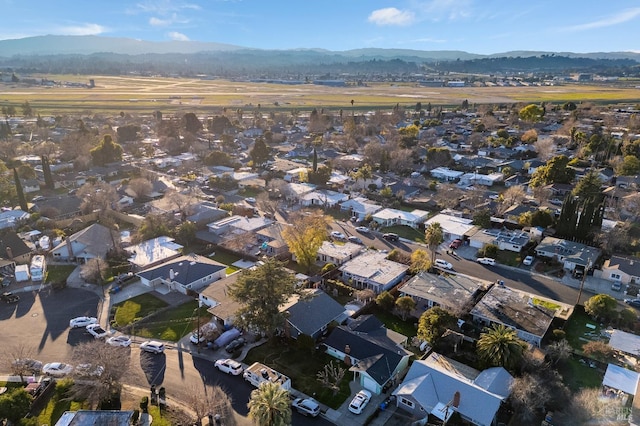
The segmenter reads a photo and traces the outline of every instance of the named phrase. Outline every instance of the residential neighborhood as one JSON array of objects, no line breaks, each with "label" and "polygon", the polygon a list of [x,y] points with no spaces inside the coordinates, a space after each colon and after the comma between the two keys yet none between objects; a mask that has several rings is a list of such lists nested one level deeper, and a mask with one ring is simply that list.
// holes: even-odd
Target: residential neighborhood
[{"label": "residential neighborhood", "polygon": [[[104,306],[89,334],[96,340],[122,336],[122,342],[152,355],[171,351],[186,342],[189,352],[206,360],[235,359],[246,364],[260,363],[291,380],[291,387],[303,397],[316,397],[321,417],[335,424],[366,424],[384,416],[390,425],[414,422],[485,425],[508,424],[560,424],[581,409],[579,395],[604,394],[609,407],[631,425],[639,417],[636,395],[638,371],[636,343],[640,303],[639,210],[640,134],[635,106],[608,107],[589,104],[470,105],[425,110],[417,105],[347,115],[327,108],[302,111],[221,110],[215,113],[95,114],[48,117],[44,128],[34,117],[11,116],[1,146],[0,271],[4,290],[25,295],[51,288],[63,295],[73,289],[88,289]],[[164,306],[123,320],[123,305],[136,302],[141,294]],[[292,359],[279,363],[268,351],[278,347]],[[25,304],[7,294],[5,309]],[[153,328],[166,320],[168,329],[154,334]],[[168,325],[180,322],[180,332]],[[548,395],[541,401],[533,393]]]}]

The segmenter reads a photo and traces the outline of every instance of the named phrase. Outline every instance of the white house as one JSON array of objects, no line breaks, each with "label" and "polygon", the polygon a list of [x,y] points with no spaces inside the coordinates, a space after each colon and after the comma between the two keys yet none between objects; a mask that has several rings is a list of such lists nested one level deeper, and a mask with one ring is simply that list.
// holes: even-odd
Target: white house
[{"label": "white house", "polygon": [[553,237],[545,237],[535,249],[537,256],[551,259],[554,258],[558,261],[563,263],[564,268],[570,271],[584,271],[587,266],[593,265],[601,255],[600,249],[576,242]]},{"label": "white house", "polygon": [[455,181],[459,179],[465,172],[452,170],[448,168],[444,167],[437,167],[430,171],[432,177],[439,180],[446,181]]},{"label": "white house", "polygon": [[387,254],[377,251],[369,250],[343,264],[339,269],[342,274],[342,280],[357,289],[371,289],[377,294],[390,289],[402,281],[408,271],[408,266],[397,262],[392,261],[387,259]]},{"label": "white house", "polygon": [[640,283],[640,258],[616,256],[612,256],[610,259],[605,261],[601,270],[594,270],[594,276],[608,280],[612,282],[618,282],[622,284],[635,284]]},{"label": "white house", "polygon": [[372,219],[383,227],[387,227],[397,225],[404,225],[416,228],[427,219],[429,212],[416,209],[410,212],[390,208],[386,208],[373,214]]},{"label": "white house", "polygon": [[372,202],[366,198],[362,197],[354,198],[341,203],[340,207],[342,211],[350,212],[351,216],[357,218],[357,220],[362,220],[368,215],[372,215],[377,212],[381,210],[383,207],[379,205]]},{"label": "white house", "polygon": [[463,239],[465,235],[468,235],[475,227],[472,223],[472,219],[466,219],[464,218],[441,213],[436,215],[425,222],[425,226],[428,226],[433,223],[439,223],[442,228],[445,241],[457,239]]},{"label": "white house", "polygon": [[299,197],[299,201],[301,205],[306,206],[320,206],[324,208],[329,208],[334,207],[341,202],[348,200],[348,195],[346,194],[328,190],[318,190],[307,193]]},{"label": "white house", "polygon": [[138,244],[127,247],[124,250],[131,255],[128,260],[136,269],[144,269],[170,259],[180,256],[183,246],[176,243],[173,238],[166,236],[161,236],[153,239],[144,241]]},{"label": "white house", "polygon": [[64,239],[64,241],[49,252],[54,260],[58,261],[62,260],[67,261],[79,260],[85,262],[93,258],[104,259],[108,251],[114,247],[115,237],[116,232],[100,224],[92,224],[86,228]]},{"label": "white house", "polygon": [[323,264],[330,263],[339,266],[359,255],[365,248],[361,245],[348,242],[344,244],[337,244],[333,242],[324,241],[322,245],[318,250],[317,257],[317,261]]}]

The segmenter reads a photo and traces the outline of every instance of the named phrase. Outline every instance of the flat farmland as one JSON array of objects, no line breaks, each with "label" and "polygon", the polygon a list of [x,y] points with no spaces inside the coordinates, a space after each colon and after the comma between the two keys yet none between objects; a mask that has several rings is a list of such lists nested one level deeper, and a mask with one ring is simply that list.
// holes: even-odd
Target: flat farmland
[{"label": "flat farmland", "polygon": [[535,87],[465,87],[459,88],[437,87],[426,87],[415,84],[371,83],[364,86],[331,87],[311,84],[291,85],[182,78],[139,77],[133,76],[61,76],[41,75],[49,80],[88,83],[90,78],[95,80],[95,88],[60,86],[47,87],[16,84],[0,84],[0,105],[13,105],[18,106],[27,101],[40,113],[49,114],[64,111],[129,111],[148,112],[159,110],[164,112],[217,110],[222,107],[237,108],[260,105],[266,110],[310,109],[314,107],[341,108],[346,111],[382,108],[389,108],[395,105],[412,106],[417,102],[428,103],[435,105],[457,105],[466,99],[472,104],[500,103],[588,101],[598,103],[631,103],[640,102],[640,90],[631,82],[615,85],[575,84]]}]

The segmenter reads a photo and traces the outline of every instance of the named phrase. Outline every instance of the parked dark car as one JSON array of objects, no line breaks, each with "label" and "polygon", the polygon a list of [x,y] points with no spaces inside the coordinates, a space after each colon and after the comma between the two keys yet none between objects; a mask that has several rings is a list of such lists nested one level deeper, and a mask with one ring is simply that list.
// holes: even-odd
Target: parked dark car
[{"label": "parked dark car", "polygon": [[231,353],[243,347],[247,342],[245,338],[241,337],[239,337],[228,344],[225,349],[227,353]]},{"label": "parked dark car", "polygon": [[9,303],[16,303],[20,300],[19,296],[11,292],[6,292],[2,293],[1,298],[4,302]]},{"label": "parked dark car", "polygon": [[383,238],[388,241],[398,241],[399,239],[399,238],[398,234],[392,233],[385,233],[384,235],[383,233]]},{"label": "parked dark car", "polygon": [[456,239],[452,241],[449,246],[450,249],[457,249],[462,245],[463,241],[459,239]]}]

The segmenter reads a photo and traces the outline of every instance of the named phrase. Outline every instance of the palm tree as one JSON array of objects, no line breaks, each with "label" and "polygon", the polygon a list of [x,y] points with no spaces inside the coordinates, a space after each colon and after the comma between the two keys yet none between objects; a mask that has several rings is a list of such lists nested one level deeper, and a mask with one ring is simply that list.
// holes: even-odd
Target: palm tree
[{"label": "palm tree", "polygon": [[277,383],[263,382],[258,389],[252,391],[248,405],[249,411],[249,416],[254,422],[260,426],[285,426],[291,424],[291,414],[289,392],[280,387]]},{"label": "palm tree", "polygon": [[476,346],[478,354],[484,361],[493,366],[501,366],[507,369],[511,369],[517,366],[523,357],[524,351],[527,346],[525,342],[518,338],[516,331],[503,325],[499,324],[495,326],[483,333],[477,342]]},{"label": "palm tree", "polygon": [[435,257],[438,246],[444,241],[443,234],[443,230],[439,222],[433,222],[426,228],[425,232],[425,236],[426,242],[430,249],[432,253],[431,259],[432,265],[435,261]]}]

